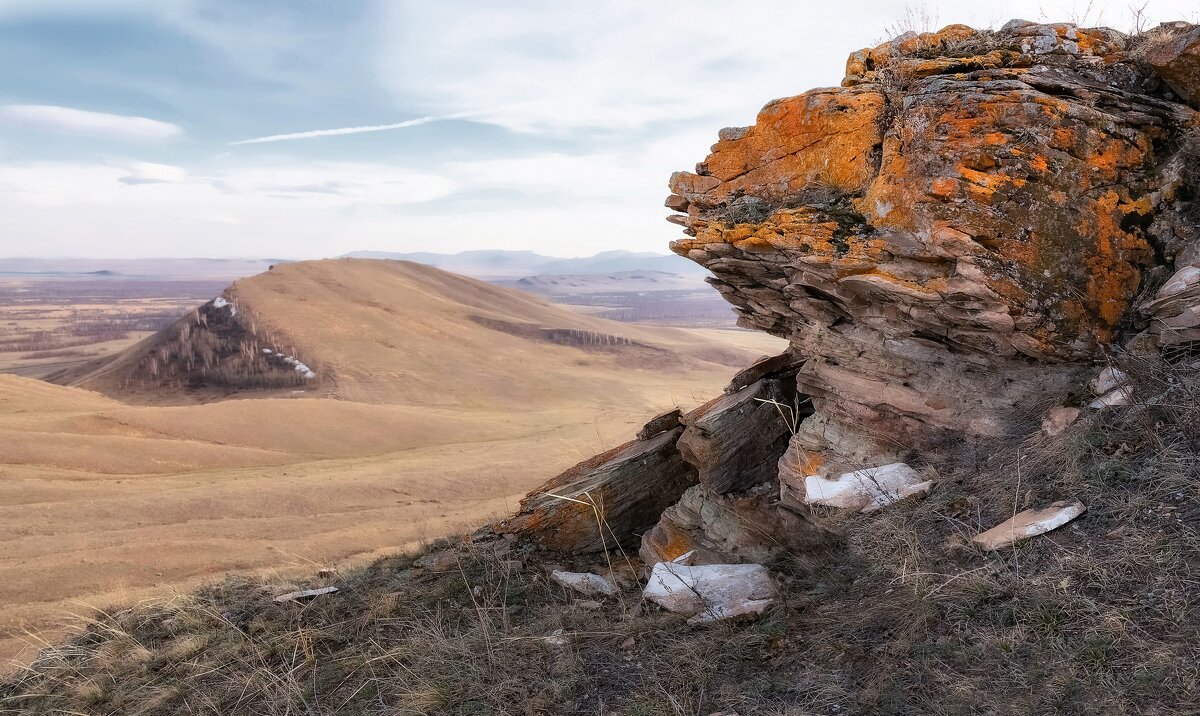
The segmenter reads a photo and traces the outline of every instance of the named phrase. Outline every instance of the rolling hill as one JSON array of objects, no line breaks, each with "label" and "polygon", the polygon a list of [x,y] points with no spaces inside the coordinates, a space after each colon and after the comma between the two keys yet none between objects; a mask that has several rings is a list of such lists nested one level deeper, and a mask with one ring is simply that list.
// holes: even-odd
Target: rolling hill
[{"label": "rolling hill", "polygon": [[159,402],[182,399],[208,399],[251,393],[330,395],[357,402],[524,407],[567,401],[576,402],[613,394],[605,373],[645,370],[676,372],[741,365],[754,356],[687,330],[637,326],[586,316],[524,293],[410,262],[355,259],[335,259],[283,265],[238,283],[169,328],[119,354],[49,376],[51,382],[96,390],[126,400]]},{"label": "rolling hill", "polygon": [[68,614],[177,589],[231,570],[288,573],[410,545],[510,511],[525,492],[583,457],[623,442],[650,416],[674,405],[693,406],[720,392],[736,366],[778,350],[781,341],[751,332],[652,328],[590,318],[528,295],[409,262],[330,260],[285,265],[234,284],[175,325],[110,358],[58,375],[59,384],[0,374],[0,658],[35,652],[26,631],[53,636]]}]

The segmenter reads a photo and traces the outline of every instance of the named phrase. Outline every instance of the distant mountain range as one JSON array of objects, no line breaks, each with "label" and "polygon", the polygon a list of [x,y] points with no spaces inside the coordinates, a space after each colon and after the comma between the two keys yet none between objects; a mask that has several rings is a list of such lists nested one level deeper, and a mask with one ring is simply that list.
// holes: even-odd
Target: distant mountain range
[{"label": "distant mountain range", "polygon": [[[484,280],[507,281],[528,277],[546,276],[561,280],[565,276],[607,276],[628,281],[630,273],[672,274],[697,281],[708,274],[707,270],[694,262],[675,255],[648,252],[609,251],[587,257],[565,258],[545,255],[530,251],[476,250],[458,253],[355,251],[338,258],[388,259],[409,261]],[[55,278],[59,279],[188,280],[231,280],[260,273],[272,265],[290,263],[285,259],[220,259],[184,258],[106,259],[72,258],[0,258],[0,276],[39,279]]]},{"label": "distant mountain range", "polygon": [[705,269],[691,261],[675,255],[649,252],[607,251],[589,257],[569,258],[553,257],[529,251],[476,250],[452,254],[444,254],[427,252],[403,253],[375,251],[358,251],[349,253],[344,257],[404,260],[433,266],[453,272],[484,279],[518,278],[548,274],[558,275],[605,274],[635,271],[654,271],[689,276],[709,275]]}]

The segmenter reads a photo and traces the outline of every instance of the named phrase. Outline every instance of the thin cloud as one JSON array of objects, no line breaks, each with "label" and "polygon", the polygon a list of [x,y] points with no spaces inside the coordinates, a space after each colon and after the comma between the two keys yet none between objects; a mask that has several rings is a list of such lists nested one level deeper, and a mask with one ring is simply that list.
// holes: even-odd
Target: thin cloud
[{"label": "thin cloud", "polygon": [[427,116],[390,124],[315,130],[266,136],[232,142],[230,146],[308,139],[321,137],[349,135],[394,130],[417,126],[435,122],[479,116],[486,113],[481,111],[472,111],[438,116]]},{"label": "thin cloud", "polygon": [[188,172],[180,167],[155,163],[141,162],[133,165],[129,174],[118,178],[120,183],[132,186],[151,184],[176,184],[185,182],[188,178]]},{"label": "thin cloud", "polygon": [[8,123],[46,131],[135,142],[168,140],[181,136],[184,132],[182,128],[174,124],[143,117],[105,113],[51,105],[0,105],[0,118]]}]

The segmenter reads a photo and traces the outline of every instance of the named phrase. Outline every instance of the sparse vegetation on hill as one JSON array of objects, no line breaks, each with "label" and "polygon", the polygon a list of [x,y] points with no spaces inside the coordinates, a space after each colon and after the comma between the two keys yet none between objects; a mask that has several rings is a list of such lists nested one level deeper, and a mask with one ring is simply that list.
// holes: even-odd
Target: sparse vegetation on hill
[{"label": "sparse vegetation on hill", "polygon": [[[640,426],[644,414],[701,401],[720,389],[732,370],[782,346],[779,340],[747,331],[695,331],[623,324],[582,316],[531,296],[411,263],[346,260],[285,265],[236,286],[238,328],[229,306],[216,306],[209,291],[196,305],[258,352],[269,347],[287,379],[299,375],[286,357],[317,355],[323,379],[269,391],[241,389],[231,401],[223,390],[187,391],[147,380],[147,389],[117,381],[183,333],[172,329],[105,364],[109,373],[92,373],[85,390],[0,374],[0,623],[0,665],[18,653],[26,662],[37,652],[25,630],[56,640],[65,614],[92,604],[146,596],[234,570],[304,570],[313,562],[328,563],[459,531],[507,512],[529,488],[583,457],[621,441]],[[176,368],[200,349],[224,350],[201,333],[174,354]],[[478,324],[472,315],[534,330],[529,337]],[[233,368],[244,356],[233,340]],[[265,335],[292,337],[263,343]]]},{"label": "sparse vegetation on hill", "polygon": [[[1156,399],[1095,414],[1056,436],[998,440],[967,453],[950,449],[916,464],[937,469],[944,478],[928,500],[904,502],[873,516],[827,511],[820,519],[844,538],[843,547],[824,553],[790,555],[773,565],[785,587],[782,602],[754,624],[696,627],[641,600],[635,583],[598,605],[546,579],[551,565],[606,571],[606,564],[535,551],[486,534],[433,544],[420,554],[383,558],[368,567],[298,583],[233,578],[188,596],[105,612],[67,643],[50,649],[0,688],[0,707],[16,714],[381,714],[404,713],[467,714],[846,714],[1186,714],[1200,707],[1200,536],[1194,528],[1200,513],[1200,375],[1195,368],[1141,362],[1127,365],[1137,392]],[[1008,553],[981,553],[966,538],[1014,510],[1070,494],[1088,503],[1087,520]],[[339,588],[305,603],[275,603],[272,598],[301,586]]]}]

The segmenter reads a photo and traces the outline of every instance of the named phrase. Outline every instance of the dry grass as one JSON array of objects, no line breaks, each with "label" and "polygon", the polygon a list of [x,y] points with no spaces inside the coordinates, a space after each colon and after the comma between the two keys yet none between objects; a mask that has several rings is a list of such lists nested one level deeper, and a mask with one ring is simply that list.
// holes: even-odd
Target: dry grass
[{"label": "dry grass", "polygon": [[341,591],[306,604],[276,604],[270,598],[290,586],[233,579],[186,599],[105,614],[69,643],[48,652],[0,691],[0,707],[17,713],[262,714],[317,713],[355,714],[705,713],[715,704],[752,705],[773,688],[763,661],[780,635],[778,622],[769,619],[747,630],[711,630],[707,638],[697,639],[674,617],[645,611],[628,595],[598,613],[573,606],[574,598],[536,569],[516,569],[503,541],[457,546],[458,569],[439,574],[412,568],[412,557],[390,558],[336,580]]},{"label": "dry grass", "polygon": [[[580,608],[572,594],[544,578],[552,556],[511,549],[502,541],[466,541],[453,546],[459,567],[441,575],[412,568],[412,557],[388,558],[333,582],[342,590],[304,605],[276,605],[270,598],[294,586],[233,579],[183,600],[104,614],[71,642],[56,648],[0,690],[0,706],[15,713],[508,714],[706,714],[728,709],[741,714],[1186,714],[1200,709],[1200,400],[1200,378],[1195,367],[1124,357],[1115,361],[1133,377],[1136,405],[1089,414],[1055,439],[1037,435],[910,458],[942,477],[932,496],[922,501],[905,501],[872,515],[825,515],[845,539],[836,553],[798,555],[775,565],[787,596],[764,619],[749,625],[696,628],[640,602],[634,584],[598,611]],[[1089,506],[1084,519],[1011,550],[987,555],[968,545],[969,537],[1026,507],[1076,495]],[[575,570],[604,565],[566,564]]]},{"label": "dry grass", "polygon": [[[829,612],[817,629],[840,637],[808,654],[809,659],[860,661],[854,702],[869,713],[1063,713],[1192,713],[1198,705],[1196,649],[1200,628],[1200,401],[1200,378],[1195,368],[1124,356],[1118,363],[1134,379],[1135,405],[1091,414],[1054,439],[1041,435],[919,457],[943,476],[928,501],[902,503],[871,518],[841,518],[848,552],[833,574],[847,572],[840,595],[818,600],[817,613]],[[1079,496],[1089,508],[1083,521],[1005,552],[984,554],[969,545],[969,538],[1021,509]],[[835,590],[839,582],[826,578],[822,590]]]}]

